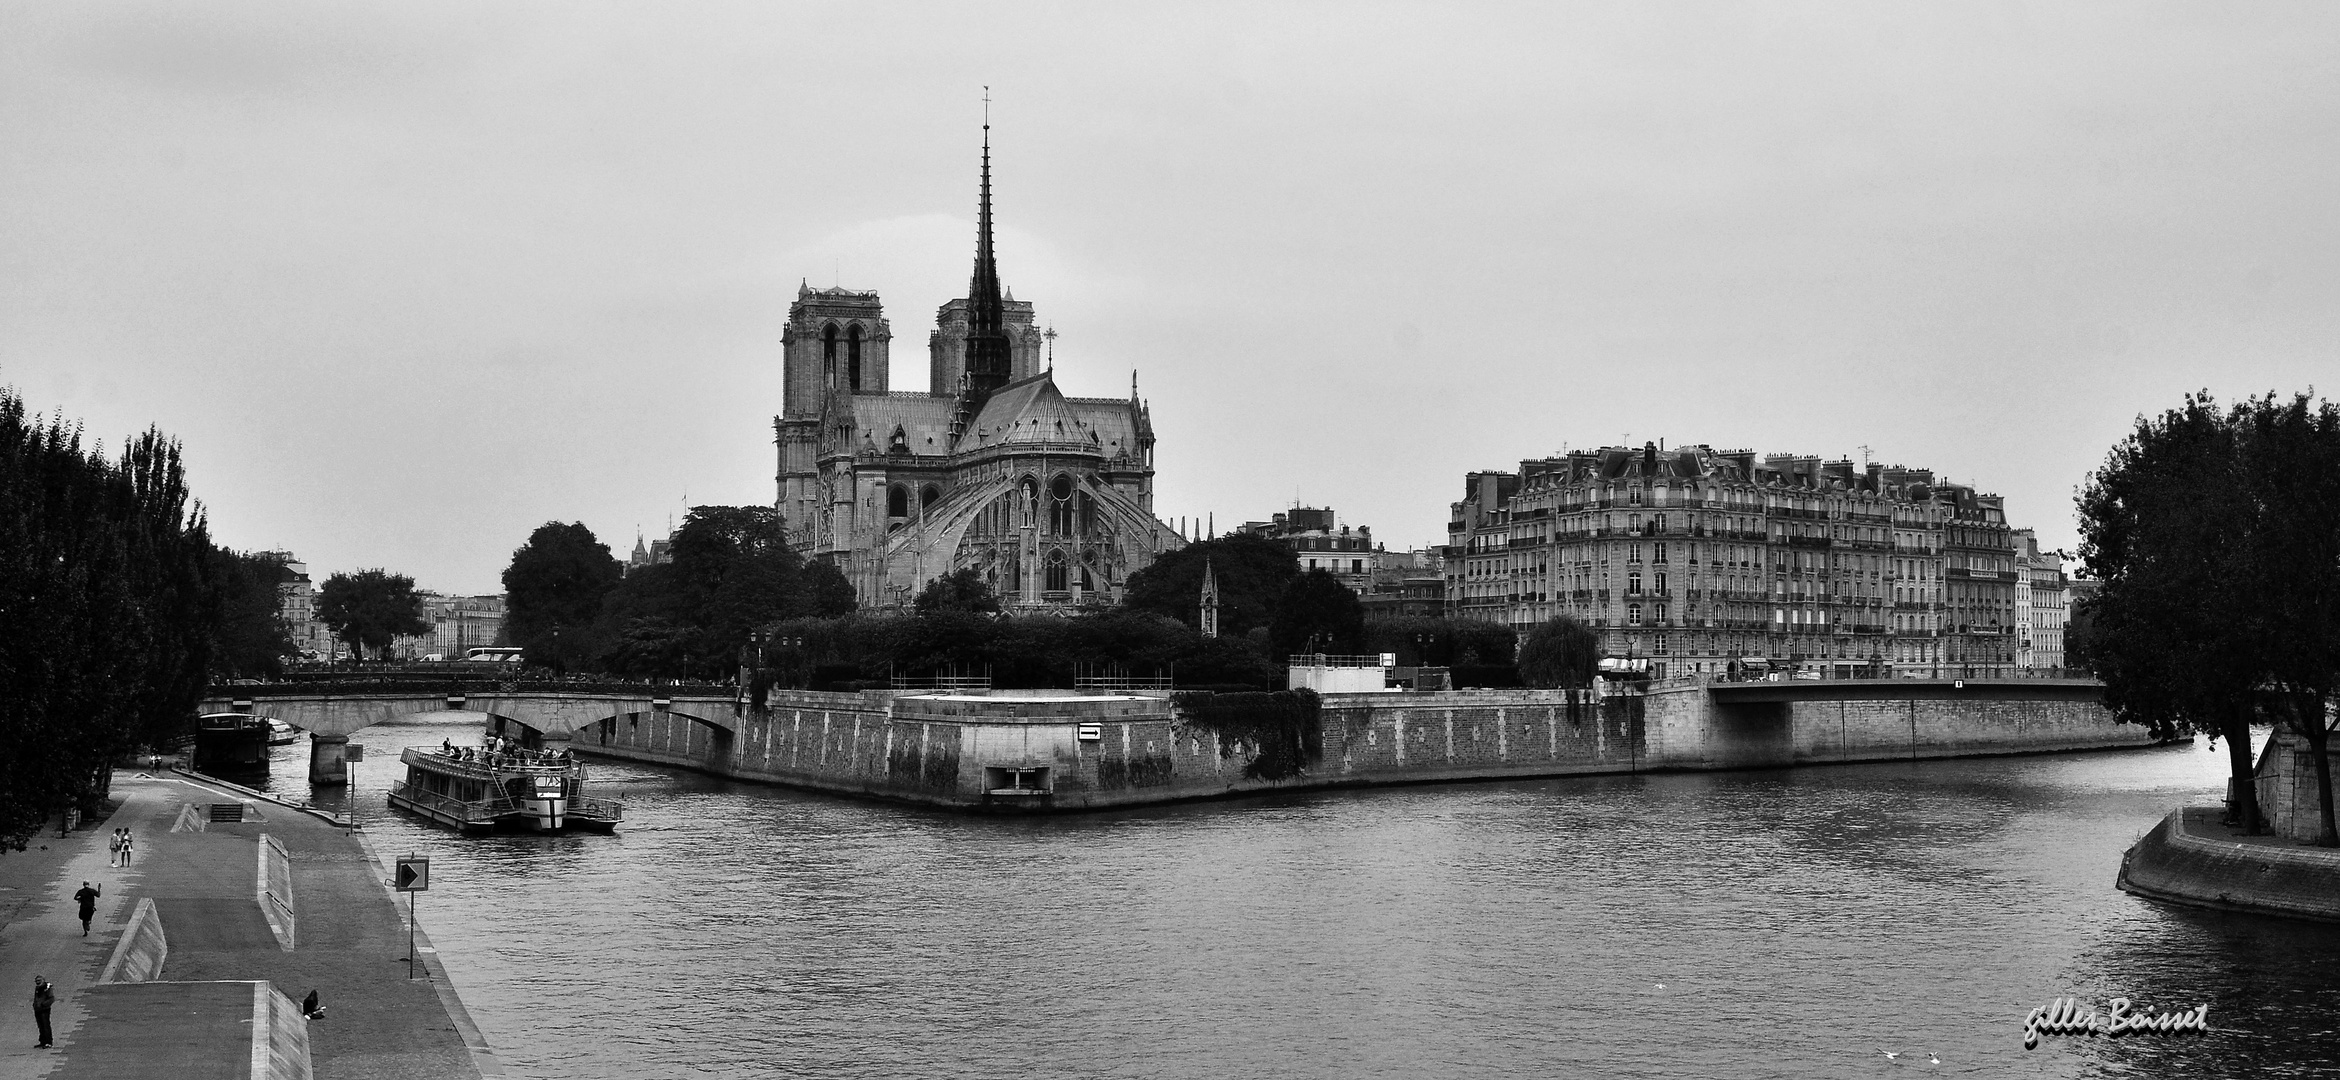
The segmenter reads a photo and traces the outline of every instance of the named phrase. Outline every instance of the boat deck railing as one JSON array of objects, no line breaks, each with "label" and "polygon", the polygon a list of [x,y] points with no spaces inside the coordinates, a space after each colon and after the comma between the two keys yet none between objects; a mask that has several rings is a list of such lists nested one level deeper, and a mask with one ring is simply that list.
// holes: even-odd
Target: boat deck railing
[{"label": "boat deck railing", "polygon": [[518,805],[505,796],[482,800],[466,801],[416,788],[404,781],[399,781],[392,789],[392,794],[441,814],[459,819],[466,823],[492,823],[499,815],[519,811]]},{"label": "boat deck railing", "polygon": [[444,771],[485,778],[517,772],[566,774],[577,768],[577,761],[557,761],[530,755],[502,754],[481,752],[469,757],[458,757],[439,749],[423,747],[409,747],[402,753],[402,760],[410,765],[421,764]]},{"label": "boat deck railing", "polygon": [[569,817],[608,821],[618,821],[623,819],[623,803],[619,800],[578,795],[571,797],[567,810]]}]

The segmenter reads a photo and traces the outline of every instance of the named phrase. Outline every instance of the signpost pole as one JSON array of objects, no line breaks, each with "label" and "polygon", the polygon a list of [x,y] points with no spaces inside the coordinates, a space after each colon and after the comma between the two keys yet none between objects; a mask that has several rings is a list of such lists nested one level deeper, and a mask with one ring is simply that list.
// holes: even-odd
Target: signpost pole
[{"label": "signpost pole", "polygon": [[398,858],[392,883],[395,890],[407,892],[409,899],[409,949],[406,959],[409,965],[408,979],[414,979],[418,956],[416,949],[416,893],[429,889],[429,858],[409,854]]}]

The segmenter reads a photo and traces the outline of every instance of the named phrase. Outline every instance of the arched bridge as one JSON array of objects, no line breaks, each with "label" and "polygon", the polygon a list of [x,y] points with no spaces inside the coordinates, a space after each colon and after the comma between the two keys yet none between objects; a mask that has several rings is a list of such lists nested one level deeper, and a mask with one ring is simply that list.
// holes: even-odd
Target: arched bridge
[{"label": "arched bridge", "polygon": [[280,720],[312,735],[310,778],[316,784],[346,783],[345,748],[350,734],[375,725],[416,717],[449,714],[483,717],[486,729],[505,731],[529,744],[566,740],[596,724],[656,713],[692,720],[708,728],[711,741],[721,744],[733,737],[741,707],[730,687],[700,686],[665,688],[650,686],[503,689],[485,688],[438,691],[396,686],[350,688],[287,684],[225,687],[200,703],[202,714],[233,713]]}]

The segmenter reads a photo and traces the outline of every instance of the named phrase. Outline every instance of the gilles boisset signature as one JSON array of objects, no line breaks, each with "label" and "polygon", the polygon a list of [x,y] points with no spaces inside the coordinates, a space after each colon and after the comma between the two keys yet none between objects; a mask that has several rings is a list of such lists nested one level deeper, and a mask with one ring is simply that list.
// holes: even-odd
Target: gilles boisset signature
[{"label": "gilles boisset signature", "polygon": [[2023,1046],[2027,1049],[2036,1048],[2041,1034],[2100,1034],[2115,1036],[2133,1032],[2175,1033],[2189,1031],[2206,1032],[2207,1003],[2188,1010],[2156,1013],[2132,1012],[2129,998],[2113,998],[2104,1011],[2081,1005],[2071,998],[2058,998],[2049,1005],[2034,1009],[2025,1017]]}]

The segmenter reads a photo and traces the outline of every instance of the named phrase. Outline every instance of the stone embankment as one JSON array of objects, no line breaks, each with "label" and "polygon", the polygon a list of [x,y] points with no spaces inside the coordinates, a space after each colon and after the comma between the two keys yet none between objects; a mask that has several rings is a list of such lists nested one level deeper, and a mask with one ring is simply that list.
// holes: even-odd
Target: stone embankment
[{"label": "stone embankment", "polygon": [[[0,907],[0,983],[25,989],[38,974],[56,984],[55,1049],[38,1049],[29,1008],[0,1009],[0,1077],[190,1080],[213,1076],[330,1080],[339,1077],[436,1079],[503,1075],[429,949],[421,950],[423,978],[407,979],[408,929],[374,852],[330,818],[242,788],[197,778],[120,772],[113,783],[122,805],[106,821],[67,837],[45,837],[46,850],[0,859],[0,896],[23,901]],[[137,837],[130,867],[110,866],[106,839],[121,826]],[[102,891],[86,938],[71,895],[86,880]],[[327,1008],[323,1017],[307,1020],[296,1003],[313,990]]]},{"label": "stone embankment", "polygon": [[775,692],[764,709],[684,704],[604,718],[570,732],[544,731],[584,753],[687,767],[721,775],[848,794],[972,809],[1089,810],[1290,789],[1679,770],[1709,770],[2146,746],[2141,729],[2117,724],[2098,701],[2095,684],[2018,680],[1993,685],[1969,680],[1935,686],[1885,682],[1826,685],[1686,686],[1574,707],[1557,691],[1327,694],[1321,699],[1321,752],[1299,777],[1265,781],[1249,774],[1260,749],[1188,723],[1165,696],[1019,692],[952,694]]},{"label": "stone embankment", "polygon": [[2119,888],[2142,897],[2184,905],[2340,923],[2340,850],[2308,847],[2282,836],[2246,836],[2224,824],[2219,807],[2186,807],[2173,811],[2125,853],[2117,881]]}]

